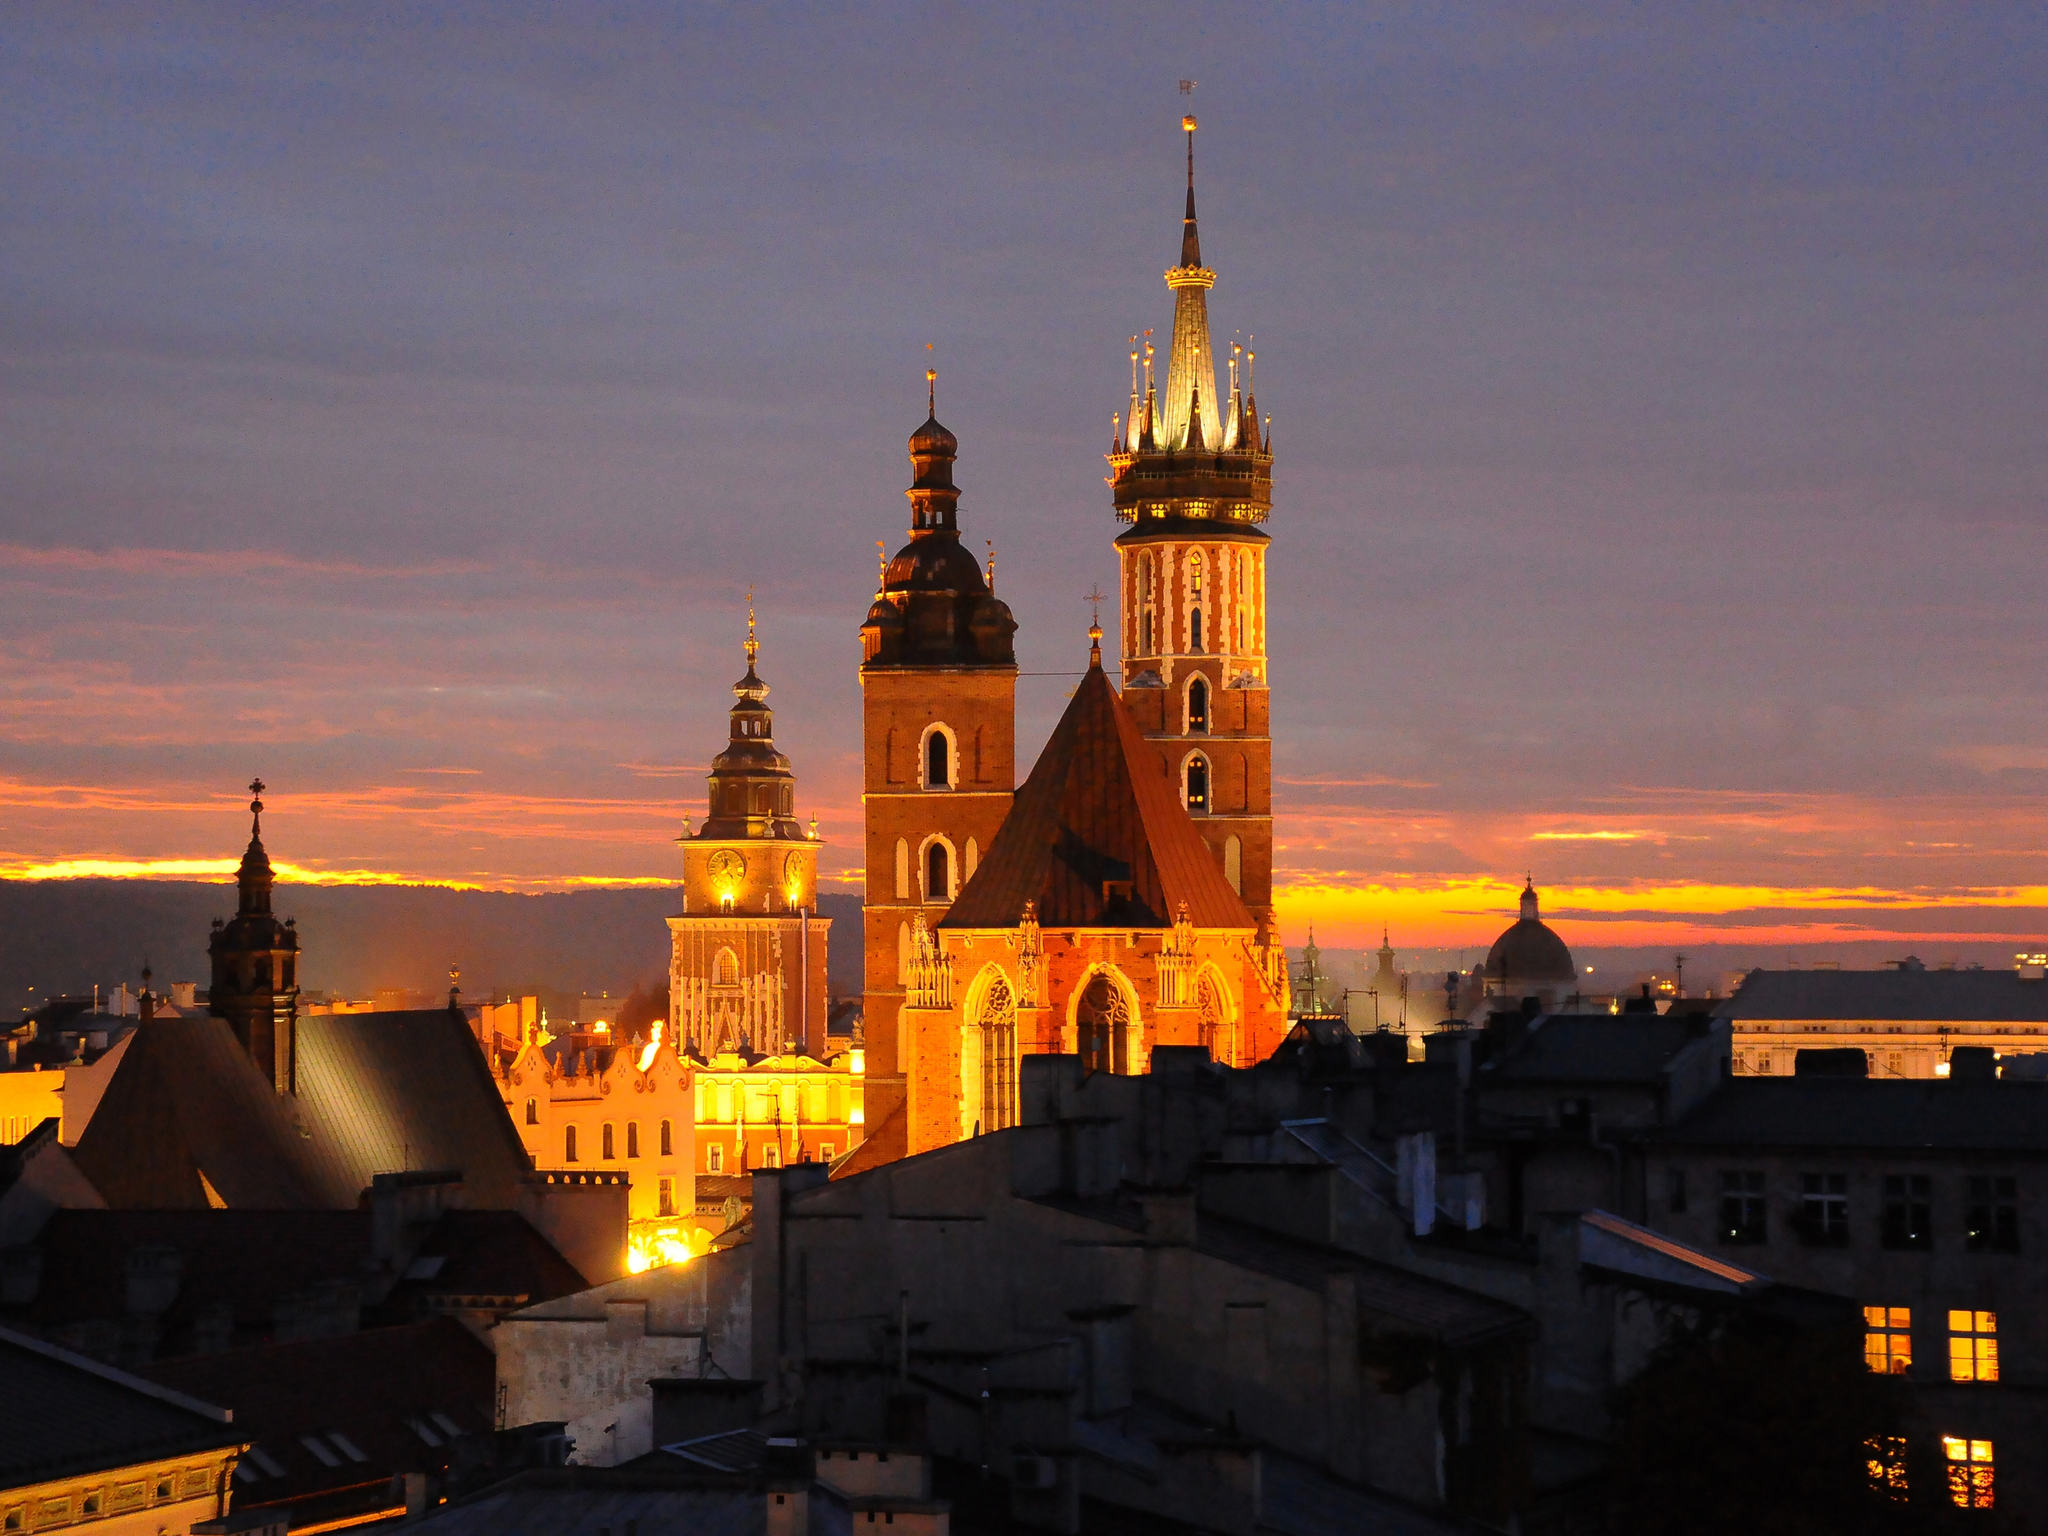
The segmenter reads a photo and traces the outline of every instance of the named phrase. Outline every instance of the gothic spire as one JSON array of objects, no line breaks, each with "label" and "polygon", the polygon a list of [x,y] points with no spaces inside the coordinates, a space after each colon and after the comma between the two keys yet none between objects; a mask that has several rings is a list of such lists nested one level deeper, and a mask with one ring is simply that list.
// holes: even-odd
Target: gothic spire
[{"label": "gothic spire", "polygon": [[1223,442],[1205,293],[1214,284],[1215,274],[1201,265],[1194,207],[1193,174],[1193,137],[1197,120],[1187,115],[1182,122],[1188,139],[1188,186],[1180,264],[1166,272],[1165,281],[1175,294],[1175,315],[1169,355],[1166,394],[1161,406],[1159,438],[1168,450]]}]

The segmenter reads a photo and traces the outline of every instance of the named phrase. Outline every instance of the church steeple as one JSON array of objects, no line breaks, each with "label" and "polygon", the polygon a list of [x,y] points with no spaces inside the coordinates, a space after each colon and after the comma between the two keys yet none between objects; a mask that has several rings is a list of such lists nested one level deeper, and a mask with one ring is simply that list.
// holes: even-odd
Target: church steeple
[{"label": "church steeple", "polygon": [[211,973],[208,1010],[226,1022],[280,1095],[294,1091],[298,936],[293,922],[280,923],[271,912],[275,875],[261,837],[262,780],[250,782],[252,832],[237,872],[238,899],[236,916],[224,923],[216,919],[209,943]]},{"label": "church steeple", "polygon": [[1215,273],[1202,266],[1195,210],[1193,146],[1196,118],[1187,115],[1182,121],[1188,144],[1188,181],[1180,264],[1166,272],[1165,281],[1176,297],[1165,400],[1161,403],[1161,427],[1158,434],[1164,447],[1197,450],[1223,442],[1205,294],[1215,283]]}]

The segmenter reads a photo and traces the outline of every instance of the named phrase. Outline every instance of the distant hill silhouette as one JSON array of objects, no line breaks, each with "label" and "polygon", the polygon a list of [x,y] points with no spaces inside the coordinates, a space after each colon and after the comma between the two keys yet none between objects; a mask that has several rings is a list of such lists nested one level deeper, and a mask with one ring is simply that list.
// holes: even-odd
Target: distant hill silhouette
[{"label": "distant hill silhouette", "polygon": [[[680,906],[675,889],[599,890],[533,895],[413,887],[279,885],[274,896],[278,915],[296,918],[301,938],[303,987],[362,997],[382,987],[445,991],[449,965],[460,965],[464,994],[623,992],[665,979],[668,953],[666,918]],[[233,913],[233,885],[129,880],[0,881],[0,1018],[18,1018],[33,998],[135,982],[146,960],[160,989],[179,981],[208,982],[206,947],[212,918]],[[821,915],[832,918],[827,968],[834,995],[857,993],[861,974],[860,900],[850,894],[820,897]]]}]

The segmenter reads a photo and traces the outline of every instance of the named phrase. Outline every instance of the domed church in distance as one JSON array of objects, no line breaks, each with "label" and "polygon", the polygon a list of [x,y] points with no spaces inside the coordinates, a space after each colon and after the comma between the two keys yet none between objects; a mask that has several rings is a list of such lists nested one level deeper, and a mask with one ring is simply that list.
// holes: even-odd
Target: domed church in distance
[{"label": "domed church in distance", "polygon": [[1510,1006],[1533,996],[1545,1011],[1554,1010],[1579,992],[1578,972],[1566,943],[1540,918],[1539,901],[1531,877],[1520,894],[1519,919],[1501,933],[1490,948],[1484,966],[1482,1013],[1505,1003]]}]

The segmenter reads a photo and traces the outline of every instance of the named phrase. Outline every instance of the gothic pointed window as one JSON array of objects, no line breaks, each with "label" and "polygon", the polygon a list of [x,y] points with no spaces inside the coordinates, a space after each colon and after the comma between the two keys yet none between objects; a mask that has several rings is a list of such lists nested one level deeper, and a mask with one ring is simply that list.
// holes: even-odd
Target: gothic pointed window
[{"label": "gothic pointed window", "polygon": [[739,964],[736,954],[730,948],[720,948],[714,960],[712,981],[715,986],[736,986],[739,982]]},{"label": "gothic pointed window", "polygon": [[925,786],[930,789],[945,789],[951,787],[953,782],[952,737],[943,727],[934,727],[927,735],[925,743]]},{"label": "gothic pointed window", "polygon": [[1128,1072],[1130,1068],[1127,1037],[1130,1018],[1128,1005],[1121,990],[1107,974],[1096,973],[1082,994],[1076,1011],[1077,1043],[1084,1071]]},{"label": "gothic pointed window", "polygon": [[1212,1059],[1224,1065],[1235,1065],[1234,1030],[1230,1023],[1221,990],[1214,977],[1205,973],[1198,978],[1196,989],[1196,1006],[1202,1044],[1207,1048]]},{"label": "gothic pointed window", "polygon": [[1191,814],[1205,814],[1210,808],[1209,767],[1207,761],[1198,753],[1188,759],[1186,770],[1186,805]]},{"label": "gothic pointed window", "polygon": [[530,1126],[535,1126],[539,1125],[539,1119],[536,1099],[530,1098],[525,1101],[525,1123]]},{"label": "gothic pointed window", "polygon": [[952,895],[950,850],[944,842],[934,839],[927,847],[925,858],[925,899],[927,903],[950,902]]},{"label": "gothic pointed window", "polygon": [[981,1069],[982,1130],[987,1131],[1001,1130],[1017,1123],[1016,1042],[1016,1005],[1007,980],[999,977],[991,983],[982,1001],[977,1022],[981,1040]]},{"label": "gothic pointed window", "polygon": [[1204,568],[1203,558],[1199,552],[1190,553],[1188,564],[1190,592],[1198,596],[1203,592]]},{"label": "gothic pointed window", "polygon": [[1187,699],[1187,729],[1190,734],[1206,734],[1209,729],[1209,691],[1207,682],[1198,676],[1190,684]]},{"label": "gothic pointed window", "polygon": [[1203,648],[1203,614],[1201,608],[1194,608],[1190,615],[1190,649],[1199,653]]}]

